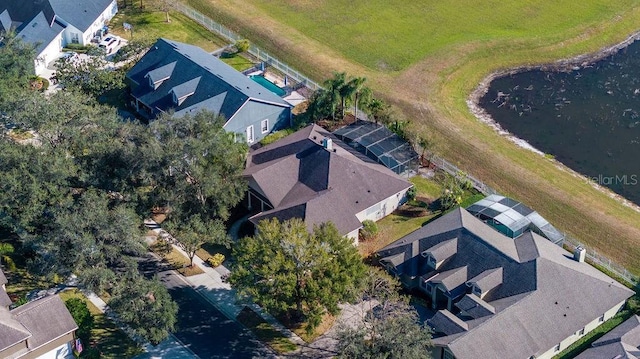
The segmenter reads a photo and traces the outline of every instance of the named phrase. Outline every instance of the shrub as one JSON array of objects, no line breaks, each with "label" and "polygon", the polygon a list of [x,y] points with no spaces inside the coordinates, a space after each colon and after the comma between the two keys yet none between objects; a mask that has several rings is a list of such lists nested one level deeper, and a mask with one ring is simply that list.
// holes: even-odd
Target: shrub
[{"label": "shrub", "polygon": [[224,255],[220,253],[216,253],[216,254],[209,258],[208,258],[206,262],[214,268],[219,266],[224,262],[225,258],[225,256]]},{"label": "shrub", "polygon": [[412,201],[416,199],[417,194],[417,190],[415,186],[411,186],[413,187],[409,188],[406,194],[407,198],[408,201]]},{"label": "shrub", "polygon": [[282,130],[276,131],[264,137],[260,142],[261,145],[265,146],[274,142],[278,141],[278,140],[287,136],[292,133],[293,133],[293,129],[286,129]]},{"label": "shrub", "polygon": [[66,45],[66,48],[72,50],[88,50],[88,46],[83,45],[74,43],[70,43]]},{"label": "shrub", "polygon": [[235,49],[237,54],[245,52],[249,49],[250,45],[249,40],[245,39],[241,39],[237,41],[236,41],[234,45]]},{"label": "shrub", "polygon": [[78,326],[77,334],[85,343],[89,341],[91,336],[91,331],[93,327],[94,323],[94,319],[89,310],[87,305],[85,301],[79,298],[71,298],[67,300],[66,299],[65,304],[71,315]]},{"label": "shrub", "polygon": [[369,240],[373,239],[377,236],[378,232],[378,228],[376,223],[374,221],[370,220],[366,220],[362,222],[363,227],[360,230],[360,234],[363,240]]}]

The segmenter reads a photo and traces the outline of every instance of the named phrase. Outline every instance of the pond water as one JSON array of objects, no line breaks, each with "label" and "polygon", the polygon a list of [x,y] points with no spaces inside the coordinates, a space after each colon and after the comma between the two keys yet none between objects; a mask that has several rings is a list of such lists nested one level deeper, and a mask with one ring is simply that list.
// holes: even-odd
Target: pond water
[{"label": "pond water", "polygon": [[539,150],[554,157],[567,166],[583,174],[591,180],[609,188],[635,203],[640,205],[640,42],[636,41],[620,51],[595,63],[566,72],[534,70],[494,79],[487,93],[480,100],[480,104],[503,129],[524,140]]}]

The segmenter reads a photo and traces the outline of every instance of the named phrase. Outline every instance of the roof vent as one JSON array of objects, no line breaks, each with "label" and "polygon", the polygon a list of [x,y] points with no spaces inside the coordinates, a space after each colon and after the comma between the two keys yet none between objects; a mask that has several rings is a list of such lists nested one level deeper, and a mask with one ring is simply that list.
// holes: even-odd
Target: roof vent
[{"label": "roof vent", "polygon": [[333,144],[332,139],[328,138],[325,137],[322,141],[322,144],[324,148],[330,151],[333,150]]},{"label": "roof vent", "polygon": [[582,263],[583,262],[585,261],[586,255],[586,249],[580,246],[577,246],[574,252],[574,260],[575,260]]}]

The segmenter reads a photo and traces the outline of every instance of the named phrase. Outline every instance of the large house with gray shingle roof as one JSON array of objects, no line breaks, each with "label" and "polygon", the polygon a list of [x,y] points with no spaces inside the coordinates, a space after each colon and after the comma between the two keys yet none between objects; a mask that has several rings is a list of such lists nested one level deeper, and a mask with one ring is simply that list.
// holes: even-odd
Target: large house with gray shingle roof
[{"label": "large house with gray shingle roof", "polygon": [[[75,331],[78,327],[59,295],[52,295],[33,301],[10,310],[7,308],[12,302],[0,302],[0,359],[73,359],[72,346]],[[2,301],[3,295],[8,298],[5,291],[6,278],[0,269],[0,301]]]},{"label": "large house with gray shingle roof", "polygon": [[249,183],[248,205],[261,211],[249,219],[255,224],[263,219],[276,218],[282,221],[294,218],[302,218],[311,231],[314,225],[330,221],[334,223],[341,234],[357,240],[359,231],[364,220],[376,221],[391,213],[406,200],[406,192],[413,185],[388,169],[356,151],[319,126],[310,125],[276,142],[250,152],[244,174]]},{"label": "large house with gray shingle roof", "polygon": [[586,263],[576,260],[572,254],[533,232],[526,232],[514,240],[493,229],[464,209],[458,208],[378,251],[380,263],[399,278],[406,287],[422,291],[435,312],[428,321],[434,332],[434,358],[460,359],[475,358],[550,358],[617,313],[634,292]]},{"label": "large house with gray shingle roof", "polygon": [[635,315],[630,318],[603,336],[599,339],[592,343],[591,347],[579,355],[574,359],[635,359],[640,358],[640,316]]},{"label": "large house with gray shingle roof", "polygon": [[50,62],[54,61],[60,56],[62,48],[68,44],[75,43],[82,45],[88,45],[93,38],[117,12],[117,0],[84,0],[80,1],[60,0],[0,0],[0,32],[14,30],[18,38],[36,45],[35,73],[40,74]]},{"label": "large house with gray shingle roof", "polygon": [[178,116],[196,113],[203,110],[222,116],[226,119],[225,130],[244,136],[245,140],[250,144],[258,141],[272,131],[291,126],[291,105],[283,99],[199,47],[160,38],[128,73],[126,77],[131,89],[132,104],[142,116],[148,119],[154,119],[161,113],[173,111]]}]

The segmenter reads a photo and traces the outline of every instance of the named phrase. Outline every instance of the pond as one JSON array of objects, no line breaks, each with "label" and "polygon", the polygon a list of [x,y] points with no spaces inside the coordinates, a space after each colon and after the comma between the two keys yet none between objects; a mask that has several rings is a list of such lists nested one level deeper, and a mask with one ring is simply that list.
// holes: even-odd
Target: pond
[{"label": "pond", "polygon": [[492,81],[487,93],[480,99],[479,104],[502,128],[576,171],[581,173],[594,182],[607,187],[635,203],[640,204],[640,43],[636,41],[625,48],[597,62],[565,72],[533,70],[498,78]]}]

